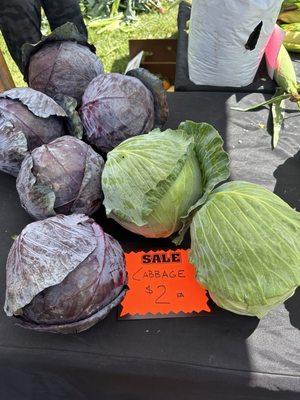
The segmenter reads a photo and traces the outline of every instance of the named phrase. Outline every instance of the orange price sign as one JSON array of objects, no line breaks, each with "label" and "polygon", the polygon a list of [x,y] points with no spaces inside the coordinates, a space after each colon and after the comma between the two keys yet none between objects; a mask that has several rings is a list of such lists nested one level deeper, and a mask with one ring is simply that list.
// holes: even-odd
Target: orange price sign
[{"label": "orange price sign", "polygon": [[178,249],[178,250],[139,252],[125,253],[129,289],[122,303],[120,318],[147,318],[168,317],[185,316],[194,315],[204,311],[208,313],[211,311],[207,303],[208,299],[207,292],[196,279],[194,266],[188,262],[188,250]]}]

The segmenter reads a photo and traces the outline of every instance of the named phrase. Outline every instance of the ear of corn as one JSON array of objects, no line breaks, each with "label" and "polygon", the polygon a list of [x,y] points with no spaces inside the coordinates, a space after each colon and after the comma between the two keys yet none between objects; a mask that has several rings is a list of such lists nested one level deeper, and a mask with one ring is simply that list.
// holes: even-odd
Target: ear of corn
[{"label": "ear of corn", "polygon": [[285,30],[286,33],[284,41],[284,45],[287,50],[293,52],[300,52],[300,23],[295,23],[291,24],[285,24],[281,25],[281,28]]},{"label": "ear of corn", "polygon": [[287,51],[283,45],[282,45],[279,52],[277,62],[277,67],[274,73],[274,78],[277,84],[284,92],[292,95],[293,96],[298,96],[298,90],[297,79],[294,67],[290,57]]},{"label": "ear of corn", "polygon": [[283,25],[279,26],[287,32],[300,32],[300,23],[293,23],[291,24],[281,24]]},{"label": "ear of corn", "polygon": [[285,8],[286,11],[284,11],[280,13],[278,18],[281,22],[286,23],[299,23],[300,21],[300,2],[294,4],[289,8]]},{"label": "ear of corn", "polygon": [[294,41],[284,41],[284,45],[287,50],[291,52],[300,53],[300,44],[294,43],[292,42]]},{"label": "ear of corn", "polygon": [[284,41],[284,45],[287,50],[291,52],[294,52],[299,53],[300,51],[300,32],[296,33],[290,32],[292,33],[287,34],[285,39]]},{"label": "ear of corn", "polygon": [[297,9],[300,3],[299,0],[289,0],[287,1],[283,1],[281,9],[281,12],[292,10],[293,10]]},{"label": "ear of corn", "polygon": [[300,2],[293,0],[287,0],[283,2],[281,12],[278,19],[282,22],[286,22],[286,24],[282,24],[281,28],[285,30],[285,36],[284,43],[281,47],[277,59],[277,64],[274,73],[274,78],[278,86],[276,92],[272,98],[261,103],[253,105],[245,109],[236,107],[232,108],[239,111],[251,111],[264,106],[270,105],[270,109],[273,123],[272,134],[272,145],[273,149],[277,146],[284,118],[285,100],[288,99],[293,102],[297,102],[298,108],[300,109],[300,86],[297,82],[297,78],[293,63],[287,50],[295,52],[300,52]]},{"label": "ear of corn", "polygon": [[287,23],[296,23],[300,22],[300,9],[296,9],[298,10],[288,11],[284,12],[280,14],[278,19],[282,22]]},{"label": "ear of corn", "polygon": [[292,5],[299,2],[299,0],[284,0],[282,4],[283,7],[287,6]]},{"label": "ear of corn", "polygon": [[284,108],[285,100],[288,99],[297,103],[300,110],[300,96],[298,93],[300,86],[297,82],[297,79],[294,67],[291,59],[285,47],[282,45],[279,52],[277,60],[277,66],[274,74],[274,78],[278,86],[275,95],[270,99],[261,103],[251,106],[245,109],[234,107],[232,108],[239,111],[251,111],[267,105],[271,105],[271,111],[273,123],[273,130],[272,147],[275,148],[279,140],[282,125],[284,118]]}]

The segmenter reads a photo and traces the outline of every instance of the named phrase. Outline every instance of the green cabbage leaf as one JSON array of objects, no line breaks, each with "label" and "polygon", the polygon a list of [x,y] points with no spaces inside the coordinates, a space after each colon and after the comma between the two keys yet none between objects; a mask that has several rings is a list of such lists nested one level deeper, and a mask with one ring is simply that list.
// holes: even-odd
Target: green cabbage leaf
[{"label": "green cabbage leaf", "polygon": [[236,181],[224,184],[213,191],[208,197],[207,201],[194,217],[191,226],[191,251],[190,260],[196,267],[198,280],[209,290],[212,299],[221,307],[236,313],[262,318],[274,307],[280,304],[293,295],[294,291],[300,284],[300,213],[296,211],[276,195],[261,186],[241,181]]},{"label": "green cabbage leaf", "polygon": [[177,130],[168,129],[162,132],[157,129],[145,135],[140,135],[129,139],[123,142],[109,153],[102,177],[102,185],[105,199],[104,203],[107,215],[115,220],[128,230],[147,237],[167,237],[181,229],[180,240],[183,238],[193,214],[195,205],[205,200],[216,184],[227,178],[229,174],[228,163],[228,156],[222,147],[223,142],[218,132],[211,125],[187,121],[179,126]]}]

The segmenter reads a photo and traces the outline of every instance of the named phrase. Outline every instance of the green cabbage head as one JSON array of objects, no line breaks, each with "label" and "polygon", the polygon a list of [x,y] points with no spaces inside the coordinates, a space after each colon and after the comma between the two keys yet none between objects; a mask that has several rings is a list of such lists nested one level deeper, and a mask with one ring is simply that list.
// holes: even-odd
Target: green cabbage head
[{"label": "green cabbage head", "polygon": [[148,134],[136,136],[123,142],[109,153],[102,177],[102,185],[105,198],[104,203],[107,215],[115,220],[127,229],[135,233],[151,238],[166,237],[181,229],[181,238],[187,228],[190,215],[187,216],[188,210],[199,202],[203,203],[216,184],[228,177],[228,157],[222,147],[223,142],[217,131],[210,125],[187,121],[179,126],[177,130],[169,129],[163,132],[157,129]]},{"label": "green cabbage head", "polygon": [[194,216],[191,226],[191,261],[196,267],[198,280],[208,289],[211,297],[217,305],[234,313],[255,316],[262,318],[274,307],[282,303],[291,296],[300,284],[300,213],[296,211],[276,195],[261,186],[250,183],[237,181],[224,184],[210,194],[206,203]]}]

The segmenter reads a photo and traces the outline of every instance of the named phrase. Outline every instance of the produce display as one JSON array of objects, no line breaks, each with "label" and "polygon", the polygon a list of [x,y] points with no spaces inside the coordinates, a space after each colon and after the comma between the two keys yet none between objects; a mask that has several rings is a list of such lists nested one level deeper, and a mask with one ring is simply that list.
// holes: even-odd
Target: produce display
[{"label": "produce display", "polygon": [[[162,88],[161,82],[156,78],[150,79],[149,84],[145,84],[138,78],[115,73],[98,75],[89,85],[84,93],[80,110],[80,115],[82,119],[85,130],[86,138],[89,143],[94,145],[97,149],[105,153],[111,150],[124,140],[130,137],[146,133],[152,130],[154,126],[160,126],[165,122],[168,111],[165,92]],[[160,91],[155,89],[158,80],[160,87]]]},{"label": "produce display", "polygon": [[102,202],[102,193],[100,183],[104,161],[102,157],[98,154],[88,145],[82,141],[70,136],[63,136],[46,145],[39,147],[26,156],[22,164],[20,172],[17,179],[17,188],[22,205],[31,216],[36,219],[41,219],[59,214],[83,213],[90,215],[96,211],[100,206]]},{"label": "produce display", "polygon": [[[129,231],[150,238],[170,238],[178,246],[187,232],[191,231],[191,261],[195,266],[198,278],[216,304],[232,312],[262,318],[273,308],[291,296],[300,284],[300,215],[277,196],[260,186],[245,182],[225,182],[230,177],[229,158],[220,135],[210,124],[184,121],[175,129],[163,130],[169,113],[166,93],[160,80],[145,69],[138,68],[123,74],[103,72],[102,64],[73,24],[67,23],[34,45],[26,44],[23,48],[25,77],[32,88],[13,89],[0,95],[0,170],[17,177],[16,184],[22,207],[37,221],[27,225],[15,240],[8,255],[5,308],[6,315],[15,317],[20,326],[42,332],[74,333],[86,330],[105,317],[124,298],[127,287],[127,277],[123,251],[119,243],[90,218],[103,204],[107,215]],[[284,100],[289,99],[300,104],[299,87],[293,65],[286,49],[282,45],[274,77],[279,87],[272,99],[248,109],[270,104],[273,117],[273,147],[277,145],[282,122]],[[291,2],[284,2],[289,8]]]},{"label": "produce display", "polygon": [[25,72],[25,77],[30,87],[40,91],[52,97],[58,94],[61,94],[75,98],[78,104],[80,104],[83,93],[86,88],[93,78],[104,72],[102,64],[92,50],[94,50],[93,46],[88,45],[73,23],[68,23],[56,29],[48,36],[44,38],[38,43],[33,45],[27,44],[23,45],[23,57]]},{"label": "produce display", "polygon": [[28,152],[61,136],[67,134],[62,117],[66,117],[66,112],[53,100],[44,94],[29,88],[19,88],[10,90],[0,94],[0,170],[17,177],[22,162]]},{"label": "produce display", "polygon": [[70,216],[61,215],[29,224],[16,239],[10,251],[7,262],[7,286],[5,304],[5,311],[8,316],[16,316],[18,324],[26,328],[45,332],[74,333],[86,330],[105,317],[113,307],[119,304],[125,295],[127,279],[122,248],[117,241],[103,231],[101,227],[93,220],[83,214],[75,214]]},{"label": "produce display", "polygon": [[[222,147],[223,142],[217,131],[211,125],[187,122],[180,125],[178,130],[167,130],[162,132],[158,129],[148,134],[134,137],[125,141],[109,153],[102,177],[102,186],[105,198],[104,203],[107,215],[119,222],[122,226],[135,233],[151,238],[167,237],[180,229],[183,223],[182,219],[193,205],[203,198],[214,185],[228,177],[228,158]],[[215,167],[215,171],[210,170]]]},{"label": "produce display", "polygon": [[198,280],[208,289],[212,300],[221,307],[236,313],[262,318],[274,307],[280,304],[293,295],[296,289],[300,284],[300,213],[294,210],[276,195],[261,186],[245,182],[236,181],[224,184],[212,192],[204,205],[196,214],[191,225],[191,261],[196,267]]}]

